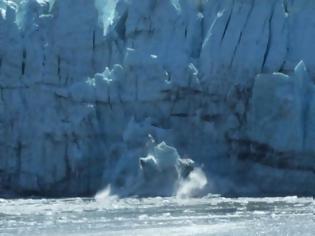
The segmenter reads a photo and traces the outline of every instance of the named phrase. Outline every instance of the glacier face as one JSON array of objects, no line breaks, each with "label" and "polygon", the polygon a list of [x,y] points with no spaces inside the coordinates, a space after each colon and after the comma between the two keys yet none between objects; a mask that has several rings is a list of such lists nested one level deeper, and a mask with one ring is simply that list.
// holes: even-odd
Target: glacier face
[{"label": "glacier face", "polygon": [[118,180],[120,186],[130,185],[125,177],[134,175],[139,163],[139,158],[147,154],[147,140],[149,134],[159,142],[165,141],[176,148],[181,156],[190,158],[202,165],[209,178],[208,191],[225,194],[246,195],[280,195],[288,194],[313,195],[315,190],[315,150],[314,146],[315,130],[313,123],[315,119],[314,90],[315,62],[313,58],[315,47],[312,41],[315,35],[315,4],[310,0],[149,0],[145,1],[131,0],[32,0],[0,1],[0,191],[55,196],[90,195],[101,188]]}]

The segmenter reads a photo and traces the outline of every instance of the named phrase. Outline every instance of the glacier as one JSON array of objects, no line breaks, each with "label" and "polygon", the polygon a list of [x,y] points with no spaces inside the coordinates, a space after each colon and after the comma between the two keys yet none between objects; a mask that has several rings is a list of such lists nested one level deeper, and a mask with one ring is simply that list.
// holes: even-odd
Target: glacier
[{"label": "glacier", "polygon": [[[130,183],[139,173],[139,160],[150,163],[149,159],[139,159],[148,155],[148,140],[154,139],[158,143],[164,142],[175,148],[179,160],[191,160],[206,174],[208,181],[204,191],[232,196],[291,195],[315,195],[315,96],[314,84],[315,72],[315,48],[313,41],[315,34],[315,3],[311,0],[115,0],[0,0],[0,195],[8,194],[51,196],[88,196],[109,185],[129,189]],[[162,192],[158,190],[147,194],[158,195]]]}]

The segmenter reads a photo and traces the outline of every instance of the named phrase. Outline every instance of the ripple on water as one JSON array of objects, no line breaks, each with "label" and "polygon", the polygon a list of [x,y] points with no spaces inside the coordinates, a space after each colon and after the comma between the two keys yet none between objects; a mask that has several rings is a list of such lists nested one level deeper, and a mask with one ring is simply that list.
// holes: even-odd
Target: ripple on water
[{"label": "ripple on water", "polygon": [[159,235],[227,235],[255,235],[259,232],[263,235],[315,235],[314,200],[310,198],[299,198],[295,197],[279,198],[244,198],[232,199],[215,196],[209,196],[205,198],[195,199],[161,198],[130,199],[112,199],[104,204],[93,199],[48,199],[6,200],[0,199],[0,235],[75,235],[148,235],[152,236]]}]

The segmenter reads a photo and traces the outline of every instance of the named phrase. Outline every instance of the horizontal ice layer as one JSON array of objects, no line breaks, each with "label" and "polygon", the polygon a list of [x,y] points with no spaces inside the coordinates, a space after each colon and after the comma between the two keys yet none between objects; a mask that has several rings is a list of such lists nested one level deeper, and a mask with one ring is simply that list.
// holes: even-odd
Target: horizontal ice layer
[{"label": "horizontal ice layer", "polygon": [[315,51],[313,41],[315,31],[313,27],[315,8],[313,1],[251,0],[178,0],[150,0],[143,2],[136,0],[112,0],[106,1],[64,0],[46,1],[42,0],[10,1],[0,0],[0,190],[27,194],[54,195],[88,195],[117,180],[113,176],[133,175],[133,171],[118,168],[124,163],[131,163],[130,170],[138,169],[137,157],[146,155],[146,142],[149,133],[159,142],[164,141],[176,148],[181,156],[186,156],[205,166],[210,181],[209,191],[233,194],[314,194],[315,184],[314,171],[313,122],[314,118],[313,105],[315,66],[313,58]]}]

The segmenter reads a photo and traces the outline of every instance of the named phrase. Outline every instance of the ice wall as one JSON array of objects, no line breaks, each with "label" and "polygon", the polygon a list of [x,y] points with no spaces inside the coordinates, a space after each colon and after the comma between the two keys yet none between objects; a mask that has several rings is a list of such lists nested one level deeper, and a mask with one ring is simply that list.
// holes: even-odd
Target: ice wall
[{"label": "ice wall", "polygon": [[[315,187],[314,175],[313,120],[315,115],[313,103],[315,67],[313,39],[315,35],[315,3],[310,0],[176,0],[106,0],[58,0],[52,1],[38,0],[0,1],[0,191],[57,196],[88,195],[114,181],[113,176],[133,175],[138,166],[138,157],[146,155],[146,142],[149,134],[159,142],[164,141],[176,148],[181,156],[190,158],[201,165],[210,178],[208,190],[217,193],[241,195],[268,194],[290,194],[313,195]],[[128,163],[129,168],[118,168],[122,163]]]}]

